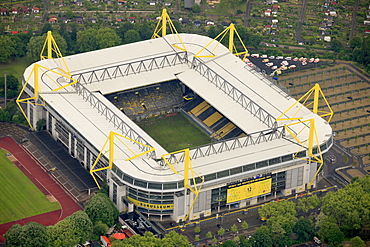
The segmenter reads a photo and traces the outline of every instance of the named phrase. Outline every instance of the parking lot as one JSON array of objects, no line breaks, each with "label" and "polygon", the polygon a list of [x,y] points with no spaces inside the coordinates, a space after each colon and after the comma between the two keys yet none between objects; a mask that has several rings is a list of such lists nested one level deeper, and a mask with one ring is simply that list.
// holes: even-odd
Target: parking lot
[{"label": "parking lot", "polygon": [[246,63],[251,66],[257,66],[260,70],[268,75],[277,76],[281,73],[293,72],[299,70],[305,69],[316,68],[321,65],[319,59],[315,58],[305,58],[301,57],[299,58],[295,57],[271,56],[256,54],[251,54],[248,58],[251,63]]}]

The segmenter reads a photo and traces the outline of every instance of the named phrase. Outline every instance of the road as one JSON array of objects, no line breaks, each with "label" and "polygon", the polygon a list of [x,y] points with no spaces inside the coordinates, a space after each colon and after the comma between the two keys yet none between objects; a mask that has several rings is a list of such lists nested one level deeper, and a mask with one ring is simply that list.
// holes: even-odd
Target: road
[{"label": "road", "polygon": [[248,27],[248,21],[250,17],[251,3],[252,0],[247,0],[246,3],[246,9],[244,22],[244,26],[247,27]]},{"label": "road", "polygon": [[304,0],[303,2],[301,11],[300,16],[298,22],[297,31],[295,36],[296,36],[297,43],[298,42],[303,42],[303,38],[302,40],[301,35],[303,24],[307,3],[308,0]]},{"label": "road", "polygon": [[353,38],[355,30],[355,27],[357,19],[357,15],[359,3],[359,0],[356,0],[355,3],[354,11],[353,12],[352,17],[352,21],[350,31],[349,41],[350,40]]}]

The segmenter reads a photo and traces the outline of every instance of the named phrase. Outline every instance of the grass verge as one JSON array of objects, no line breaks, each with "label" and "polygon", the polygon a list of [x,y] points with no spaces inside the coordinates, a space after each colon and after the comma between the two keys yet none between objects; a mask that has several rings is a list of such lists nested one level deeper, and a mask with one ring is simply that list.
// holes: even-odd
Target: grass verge
[{"label": "grass verge", "polygon": [[5,155],[7,152],[0,148],[0,189],[0,224],[9,222],[32,216],[56,210],[60,209],[60,206],[58,202],[50,202],[46,197],[28,178],[22,171],[11,162],[9,160]]},{"label": "grass verge", "polygon": [[170,114],[165,116],[161,116],[149,118],[141,121],[137,124],[145,131],[164,148],[169,152],[177,151],[182,149],[189,148],[206,144],[210,143],[214,140],[211,138],[193,123],[180,113],[174,115]]},{"label": "grass verge", "polygon": [[23,57],[21,58],[17,58],[10,63],[6,64],[0,64],[0,76],[3,77],[5,72],[8,74],[6,75],[14,75],[19,81],[21,84],[22,80],[23,74],[25,70],[31,63],[27,57]]}]

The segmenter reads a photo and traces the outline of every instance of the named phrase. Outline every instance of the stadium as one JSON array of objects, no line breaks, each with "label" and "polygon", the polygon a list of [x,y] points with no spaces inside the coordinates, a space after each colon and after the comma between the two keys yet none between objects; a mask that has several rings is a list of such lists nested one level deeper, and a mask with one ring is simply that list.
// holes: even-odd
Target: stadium
[{"label": "stadium", "polygon": [[[320,114],[324,109],[318,111],[316,102],[320,96],[319,91],[315,91],[315,100],[302,103],[293,98],[270,78],[252,68],[218,41],[196,34],[181,34],[173,33],[149,40],[68,56],[63,59],[44,59],[28,67],[24,74],[24,92],[31,97],[17,100],[18,103],[25,103],[25,113],[31,126],[35,129],[39,120],[46,119],[46,130],[52,138],[62,144],[71,156],[77,159],[82,167],[90,172],[97,184],[106,181],[109,186],[111,199],[120,211],[137,210],[154,220],[173,220],[177,222],[196,219],[232,208],[240,208],[259,203],[277,196],[294,194],[315,187],[317,174],[323,162],[322,156],[332,145],[332,130],[328,122]],[[139,126],[140,121],[154,117],[169,117],[181,114],[211,139],[210,143],[174,151],[161,144]],[[313,111],[304,105],[308,102],[315,107]]]}]

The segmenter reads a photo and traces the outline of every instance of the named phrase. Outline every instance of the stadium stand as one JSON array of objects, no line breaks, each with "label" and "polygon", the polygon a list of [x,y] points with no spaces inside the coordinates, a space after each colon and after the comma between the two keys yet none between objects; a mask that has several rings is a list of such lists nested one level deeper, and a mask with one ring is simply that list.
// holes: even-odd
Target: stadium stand
[{"label": "stadium stand", "polygon": [[177,107],[181,106],[183,102],[181,89],[178,81],[174,80],[158,84],[155,84],[144,87],[126,91],[122,92],[114,93],[106,96],[116,107],[122,111],[128,116],[136,119],[149,116],[162,114]]},{"label": "stadium stand", "polygon": [[191,120],[195,118],[199,119],[201,123],[205,125],[205,129],[211,129],[212,131],[211,137],[217,140],[232,138],[244,134],[242,130],[232,123],[207,102],[202,99],[201,97],[197,97],[189,102],[183,106],[183,111],[192,116]]}]

